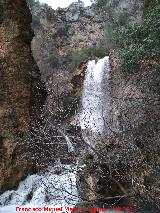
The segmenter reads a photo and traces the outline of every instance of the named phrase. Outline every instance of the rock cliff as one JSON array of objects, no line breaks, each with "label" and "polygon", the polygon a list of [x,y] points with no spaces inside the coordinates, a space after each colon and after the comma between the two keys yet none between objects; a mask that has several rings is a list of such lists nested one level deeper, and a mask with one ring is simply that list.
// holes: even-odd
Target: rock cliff
[{"label": "rock cliff", "polygon": [[[159,196],[158,187],[159,183],[157,178],[159,167],[159,144],[158,142],[160,134],[159,129],[159,78],[159,74],[148,69],[146,69],[145,64],[141,63],[141,68],[126,77],[121,73],[115,54],[110,54],[110,63],[111,69],[109,81],[110,103],[110,113],[106,115],[108,122],[106,125],[106,137],[98,139],[94,154],[89,154],[83,155],[83,160],[88,167],[78,174],[77,180],[82,197],[90,200],[119,195],[127,195],[131,193],[139,193],[145,199]],[[54,114],[58,115],[57,119],[60,124],[65,123],[68,128],[79,102],[80,91],[82,87],[84,78],[85,64],[81,64],[78,70],[72,72],[81,62],[95,58],[95,56],[100,57],[109,53],[107,49],[102,48],[107,38],[104,39],[105,33],[105,27],[104,20],[107,19],[116,24],[125,25],[128,18],[131,22],[141,22],[143,13],[142,9],[144,1],[109,1],[111,11],[114,15],[115,19],[111,21],[109,11],[106,17],[96,15],[91,8],[84,8],[73,3],[69,8],[53,10],[48,6],[38,4],[31,8],[33,19],[33,26],[36,36],[32,43],[33,52],[42,73],[42,77],[45,81],[49,94],[47,105],[48,109]],[[97,48],[101,48],[102,56],[95,54]],[[88,49],[92,51],[90,55]]]},{"label": "rock cliff", "polygon": [[[94,13],[91,7],[86,8],[76,3],[71,4],[70,6],[66,8],[54,10],[46,4],[35,3],[30,9],[32,14],[32,26],[35,36],[32,42],[32,49],[34,57],[40,69],[42,78],[45,82],[48,93],[48,97],[46,103],[46,133],[41,135],[41,142],[43,145],[43,149],[41,153],[41,159],[47,159],[43,164],[50,164],[54,159],[50,156],[55,156],[55,158],[60,158],[63,162],[66,161],[68,155],[66,143],[64,138],[57,128],[68,129],[63,132],[72,132],[71,138],[74,138],[74,128],[71,123],[75,118],[75,111],[79,108],[79,104],[85,69],[87,61],[95,57],[93,51],[97,54],[104,55],[105,53],[103,46],[104,40],[104,18]],[[64,157],[64,149],[67,154]],[[72,140],[75,145],[76,147],[76,141]],[[51,132],[53,133],[48,135],[47,132]],[[44,154],[44,148],[47,154]],[[57,137],[61,139],[57,141]],[[100,50],[103,50],[102,54]],[[86,63],[83,64],[84,60]]]},{"label": "rock cliff", "polygon": [[34,56],[36,60],[41,71],[42,77],[46,83],[47,88],[49,93],[48,100],[48,104],[50,107],[50,109],[55,111],[56,107],[56,101],[57,95],[59,98],[59,106],[63,107],[63,103],[64,97],[66,97],[70,89],[70,84],[73,74],[73,72],[80,63],[84,61],[94,57],[92,52],[95,48],[103,49],[104,35],[104,21],[103,17],[100,17],[93,12],[92,8],[88,7],[86,8],[73,2],[69,7],[65,8],[59,8],[56,10],[54,10],[50,7],[44,4],[44,5],[35,4],[31,9],[33,17],[33,22],[32,26],[35,33],[35,37],[32,42],[32,48]]},{"label": "rock cliff", "polygon": [[[160,86],[160,78],[159,73],[155,70],[153,70],[145,65],[145,61],[142,62],[139,70],[136,70],[134,74],[130,74],[124,77],[114,62],[114,57],[111,57],[114,65],[112,70],[111,85],[111,96],[113,97],[111,117],[112,129],[119,134],[119,138],[118,136],[119,143],[125,146],[124,153],[121,155],[123,159],[119,156],[119,161],[121,165],[127,162],[126,169],[126,175],[130,176],[130,178],[134,178],[135,183],[131,186],[142,194],[149,203],[150,197],[155,201],[159,196],[159,180],[158,176],[160,164],[160,160],[159,156],[160,146],[159,142],[160,132],[160,110],[159,106],[160,94],[159,90]],[[128,166],[129,164],[132,165],[132,170],[134,171],[134,175],[128,175],[132,173]],[[118,157],[120,153],[117,152]]]},{"label": "rock cliff", "polygon": [[45,4],[36,3],[30,7],[33,18],[32,21],[32,27],[35,33],[35,36],[32,42],[32,50],[41,72],[42,78],[46,83],[49,95],[47,101],[50,110],[56,113],[57,103],[56,99],[59,97],[58,106],[62,108],[64,104],[63,101],[67,97],[70,90],[72,80],[76,67],[82,62],[86,60],[93,59],[96,57],[102,57],[109,54],[110,40],[109,36],[107,33],[107,23],[113,20],[110,20],[110,16],[114,17],[114,24],[123,24],[130,21],[137,22],[141,22],[142,14],[143,0],[138,2],[134,1],[122,0],[124,1],[108,1],[107,5],[108,9],[107,14],[101,14],[101,15],[94,10],[93,6],[86,8],[77,3],[72,3],[68,8],[59,8],[55,10]]},{"label": "rock cliff", "polygon": [[27,138],[29,137],[33,119],[37,119],[46,97],[45,87],[44,86],[40,79],[40,73],[32,55],[31,48],[30,46],[33,35],[30,25],[31,23],[31,15],[26,3],[25,0],[18,0],[14,1],[10,0],[4,0],[0,2],[1,13],[0,11],[0,59],[1,63],[0,84],[0,138],[0,192],[15,187],[19,181],[32,171],[32,163],[27,144]]}]

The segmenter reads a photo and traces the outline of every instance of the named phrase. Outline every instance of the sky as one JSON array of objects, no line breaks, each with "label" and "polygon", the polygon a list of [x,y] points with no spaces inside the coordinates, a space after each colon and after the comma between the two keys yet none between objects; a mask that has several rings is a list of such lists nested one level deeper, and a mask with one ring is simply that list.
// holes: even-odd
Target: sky
[{"label": "sky", "polygon": [[[45,3],[52,7],[53,9],[57,9],[59,7],[63,8],[68,6],[73,2],[77,0],[40,0],[40,2]],[[86,6],[87,6],[91,5],[91,1],[89,0],[83,0],[83,1],[85,5]]]}]

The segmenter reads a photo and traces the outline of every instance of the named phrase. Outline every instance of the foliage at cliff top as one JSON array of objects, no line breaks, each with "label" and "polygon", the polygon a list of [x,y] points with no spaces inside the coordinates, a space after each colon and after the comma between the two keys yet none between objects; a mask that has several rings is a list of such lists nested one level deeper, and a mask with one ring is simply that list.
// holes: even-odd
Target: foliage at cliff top
[{"label": "foliage at cliff top", "polygon": [[160,55],[160,5],[159,1],[156,1],[156,3],[152,4],[148,7],[147,8],[145,12],[143,24],[139,25],[138,24],[128,25],[127,27],[123,27],[116,31],[114,35],[116,42],[117,46],[117,50],[120,62],[121,67],[124,73],[125,72],[129,72],[133,71],[135,72],[138,68],[142,61],[149,62],[145,64],[153,69],[160,71],[159,61]]},{"label": "foliage at cliff top", "polygon": [[100,46],[96,47],[91,47],[80,50],[82,51],[77,52],[73,52],[72,55],[72,65],[71,69],[73,70],[82,62],[86,60],[93,59],[96,57],[101,58],[109,54],[109,51],[106,46]]},{"label": "foliage at cliff top", "polygon": [[[144,0],[144,20],[142,24],[131,24],[128,20],[126,23],[128,13],[120,14],[120,16],[117,20],[117,18],[112,10],[109,5],[110,1],[108,0],[91,0],[94,4],[94,8],[101,13],[106,13],[110,16],[107,24],[111,27],[107,28],[107,33],[106,40],[109,34],[111,38],[109,42],[113,42],[111,46],[115,48],[118,54],[120,65],[124,73],[126,73],[138,70],[139,66],[142,61],[149,67],[155,70],[160,70],[159,62],[158,60],[160,57],[160,0]],[[113,34],[111,36],[111,30]]]},{"label": "foliage at cliff top", "polygon": [[91,1],[93,4],[94,9],[95,9],[99,12],[106,11],[106,6],[109,0],[91,0]]}]

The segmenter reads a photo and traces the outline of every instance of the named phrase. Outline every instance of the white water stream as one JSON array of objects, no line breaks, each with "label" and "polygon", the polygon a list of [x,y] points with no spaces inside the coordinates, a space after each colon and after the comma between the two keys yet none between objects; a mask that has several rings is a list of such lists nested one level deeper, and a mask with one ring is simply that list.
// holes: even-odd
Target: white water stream
[{"label": "white water stream", "polygon": [[95,132],[103,132],[104,126],[103,113],[103,109],[104,101],[103,103],[104,91],[104,87],[103,89],[104,84],[103,79],[104,81],[104,75],[108,75],[109,69],[109,58],[108,56],[101,59],[99,59],[97,63],[93,60],[89,62],[86,72],[86,75],[84,83],[82,99],[82,111],[80,119],[81,127],[83,129],[89,129]]},{"label": "white water stream", "polygon": [[65,134],[65,132],[63,132],[60,128],[59,131],[61,134],[65,139],[68,149],[68,153],[72,153],[75,152],[75,149],[68,135]]},{"label": "white water stream", "polygon": [[[74,206],[78,201],[78,194],[76,184],[76,168],[69,165],[61,165],[58,161],[57,166],[50,168],[50,171],[43,174],[38,174],[32,175],[27,177],[24,181],[20,182],[18,189],[16,191],[12,190],[11,191],[7,191],[0,196],[0,206],[1,204],[0,213],[12,213],[16,212],[16,206],[31,207],[29,208],[36,207],[40,208],[47,207],[54,207],[58,206],[62,207],[69,206]],[[44,211],[47,212],[51,213],[51,211]],[[39,212],[44,212],[42,211],[36,211]]]},{"label": "white water stream", "polygon": [[[106,115],[107,97],[108,92],[106,89],[107,81],[109,74],[110,69],[109,62],[109,57],[107,56],[102,59],[99,59],[97,64],[95,60],[89,61],[89,63],[86,71],[84,84],[83,88],[82,99],[82,110],[80,116],[80,121],[81,129],[85,132],[84,136],[83,136],[86,142],[91,145],[92,138],[94,134],[101,135],[102,135],[104,131],[105,119]],[[91,138],[90,136],[86,135],[91,135]]]}]

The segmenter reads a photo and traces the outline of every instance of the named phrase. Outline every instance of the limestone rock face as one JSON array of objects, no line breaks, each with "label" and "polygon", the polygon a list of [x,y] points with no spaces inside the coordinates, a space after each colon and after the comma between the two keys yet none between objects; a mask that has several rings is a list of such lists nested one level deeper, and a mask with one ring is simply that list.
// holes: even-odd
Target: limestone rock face
[{"label": "limestone rock face", "polygon": [[[70,84],[74,70],[76,69],[75,58],[75,53],[76,53],[84,49],[97,47],[102,45],[104,41],[104,22],[103,17],[100,17],[94,13],[91,7],[86,8],[75,3],[72,3],[69,7],[65,8],[59,8],[55,10],[48,6],[43,4],[39,5],[37,4],[31,8],[31,12],[33,16],[33,22],[32,26],[35,33],[35,37],[32,42],[32,48],[34,56],[37,62],[49,93],[57,93],[57,86],[58,88],[58,94],[60,97],[67,93],[70,89]],[[50,105],[54,105],[53,100],[53,96],[52,98],[49,94],[48,99]]]},{"label": "limestone rock face", "polygon": [[[94,13],[92,7],[84,7],[80,6],[73,2],[69,7],[65,8],[58,8],[57,10],[53,10],[51,7],[43,5],[36,5],[30,9],[34,16],[39,17],[39,24],[40,28],[37,28],[36,27],[35,19],[33,17],[33,26],[36,36],[47,35],[47,37],[43,37],[43,42],[47,43],[47,39],[50,39],[53,43],[58,49],[59,56],[66,56],[69,52],[73,51],[77,51],[99,43],[103,40],[104,32],[103,28],[104,24],[104,19]],[[35,36],[34,42],[40,42]],[[34,44],[33,45],[33,50],[37,51],[36,50]],[[38,27],[38,22],[36,26]],[[36,57],[36,52],[34,52]]]},{"label": "limestone rock face", "polygon": [[[33,35],[30,25],[31,21],[31,15],[26,3],[24,0],[18,0],[14,1],[10,0],[4,0],[0,2],[1,13],[0,11],[0,61],[1,66],[0,79],[0,151],[0,191],[3,191],[15,187],[19,181],[31,171],[31,160],[26,161],[25,155],[29,158],[27,146],[27,138],[30,128],[33,114],[39,113],[45,99],[45,90],[43,85],[40,80],[40,74],[37,66],[33,58],[30,45]],[[37,114],[34,118],[36,118]]]},{"label": "limestone rock face", "polygon": [[82,62],[74,72],[72,78],[70,82],[71,84],[70,92],[74,94],[80,92],[78,91],[82,88],[85,76],[85,72],[87,68],[88,61],[84,62]]},{"label": "limestone rock face", "polygon": [[[159,153],[160,149],[159,139],[160,135],[160,108],[159,104],[160,96],[160,76],[157,71],[153,70],[146,66],[145,61],[142,61],[139,69],[125,77],[123,75],[120,71],[117,65],[114,54],[111,57],[112,69],[111,84],[112,90],[111,94],[113,98],[111,116],[110,114],[111,127],[116,133],[120,135],[115,141],[117,140],[126,147],[126,151],[123,155],[125,160],[121,160],[121,164],[125,164],[124,161],[129,162],[131,166],[132,164],[135,172],[135,179],[139,181],[139,186],[137,184],[136,188],[141,186],[141,192],[143,192],[143,196],[147,196],[147,192],[151,196],[159,197],[159,179],[157,175],[159,173],[160,161]],[[145,191],[147,187],[150,188],[148,192]],[[150,182],[146,181],[149,179],[153,180]]]}]

